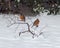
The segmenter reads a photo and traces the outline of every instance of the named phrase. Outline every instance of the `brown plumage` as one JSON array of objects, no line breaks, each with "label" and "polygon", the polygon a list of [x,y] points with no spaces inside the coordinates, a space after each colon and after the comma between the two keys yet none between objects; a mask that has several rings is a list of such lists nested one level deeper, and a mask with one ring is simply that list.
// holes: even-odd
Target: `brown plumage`
[{"label": "brown plumage", "polygon": [[32,28],[34,26],[38,27],[39,21],[40,23],[39,19],[36,19],[34,22]]},{"label": "brown plumage", "polygon": [[21,14],[20,17],[21,21],[25,21],[25,16]]}]

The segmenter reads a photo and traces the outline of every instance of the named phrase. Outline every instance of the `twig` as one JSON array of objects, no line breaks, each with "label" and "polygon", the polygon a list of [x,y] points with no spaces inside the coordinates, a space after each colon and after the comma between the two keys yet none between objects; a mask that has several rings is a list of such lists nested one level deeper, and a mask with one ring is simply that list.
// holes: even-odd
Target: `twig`
[{"label": "twig", "polygon": [[[29,24],[25,22],[23,23],[17,22],[11,18],[9,18],[15,22],[11,24],[7,27],[9,27],[15,24],[20,24],[18,25],[22,24],[26,24],[28,26],[28,30],[26,31],[19,32],[19,36],[23,33],[30,32],[28,33],[32,34],[33,39],[35,35],[36,37],[37,35],[37,37],[43,33],[44,32],[41,32],[45,27],[43,27],[40,31],[40,34],[38,35],[34,33],[32,33],[34,32],[30,30],[30,25]],[[18,29],[18,26],[17,27]]]},{"label": "twig", "polygon": [[16,22],[12,23],[6,27],[11,27],[13,25],[17,23],[14,23]]},{"label": "twig", "polygon": [[28,31],[19,32],[19,36],[22,34],[20,33],[24,33],[28,32],[32,34],[33,36],[32,35],[33,39],[35,34],[36,37],[37,35],[30,30],[30,27],[28,23],[20,23],[23,24],[27,24],[28,28]]}]

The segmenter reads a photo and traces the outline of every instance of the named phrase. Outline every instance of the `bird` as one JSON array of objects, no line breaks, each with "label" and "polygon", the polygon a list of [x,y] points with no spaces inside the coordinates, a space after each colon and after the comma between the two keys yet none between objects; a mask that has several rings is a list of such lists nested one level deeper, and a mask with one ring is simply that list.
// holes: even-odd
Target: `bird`
[{"label": "bird", "polygon": [[25,17],[21,12],[20,19],[21,21],[25,21]]},{"label": "bird", "polygon": [[38,20],[40,19],[36,19],[34,22],[32,28],[34,26],[38,27],[40,21]]}]

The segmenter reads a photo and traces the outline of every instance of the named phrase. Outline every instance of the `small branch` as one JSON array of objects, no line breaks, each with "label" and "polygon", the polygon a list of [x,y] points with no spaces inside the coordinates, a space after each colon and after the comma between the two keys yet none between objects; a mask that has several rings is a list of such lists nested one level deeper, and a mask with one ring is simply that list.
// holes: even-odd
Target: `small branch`
[{"label": "small branch", "polygon": [[10,27],[15,24],[15,23],[16,22],[12,23],[6,27]]},{"label": "small branch", "polygon": [[[38,35],[34,33],[32,33],[34,32],[30,30],[30,25],[29,24],[25,22],[23,23],[17,22],[11,18],[10,19],[15,22],[13,23],[12,23],[7,27],[10,27],[15,24],[20,24],[18,25],[22,24],[26,24],[28,28],[28,30],[26,31],[19,32],[19,36],[23,33],[30,32],[28,33],[32,34],[33,39],[35,35],[36,37],[37,35],[37,37],[42,34],[44,33],[42,32],[41,31],[46,27],[43,27],[40,31],[40,34]],[[39,19],[38,22],[37,24],[39,24]],[[18,29],[18,26],[17,27]]]},{"label": "small branch", "polygon": [[23,33],[29,32],[30,33],[33,35],[32,37],[34,38],[34,34],[35,36],[39,36],[37,34],[33,33],[30,29],[30,27],[28,23],[20,23],[23,24],[27,24],[28,27],[28,31],[19,32],[19,36]]},{"label": "small branch", "polygon": [[[9,27],[15,24],[27,24],[25,23],[15,22],[14,20],[14,23],[11,23],[11,20],[10,22],[11,24],[6,27]],[[19,21],[21,21],[20,19]]]},{"label": "small branch", "polygon": [[25,33],[29,31],[22,31],[24,32],[19,32],[19,36],[22,34],[20,33]]}]

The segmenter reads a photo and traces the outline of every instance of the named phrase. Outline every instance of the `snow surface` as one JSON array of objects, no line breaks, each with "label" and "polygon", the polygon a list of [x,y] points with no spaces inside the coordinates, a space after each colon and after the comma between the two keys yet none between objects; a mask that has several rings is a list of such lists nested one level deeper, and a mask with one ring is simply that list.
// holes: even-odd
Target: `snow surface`
[{"label": "snow surface", "polygon": [[8,15],[4,14],[0,14],[0,48],[60,48],[60,21],[59,23],[60,19],[60,15],[47,15],[47,13],[41,13],[41,15],[38,15],[34,17],[30,16],[32,17],[28,16],[26,16],[26,23],[30,23],[28,24],[32,26],[32,24],[34,21],[35,20],[38,18],[40,20],[39,27],[36,28],[36,27],[31,28],[31,30],[35,32],[37,34],[39,34],[41,29],[44,27],[46,27],[42,30],[43,34],[42,34],[38,37],[36,37],[33,39],[31,34],[28,32],[23,34],[22,33],[20,37],[18,34],[18,33],[23,31],[28,30],[27,27],[28,29],[27,24],[13,24],[12,26],[8,27],[10,24],[15,22],[16,21],[18,23],[20,23],[19,19],[19,15],[15,15],[11,14]]}]

